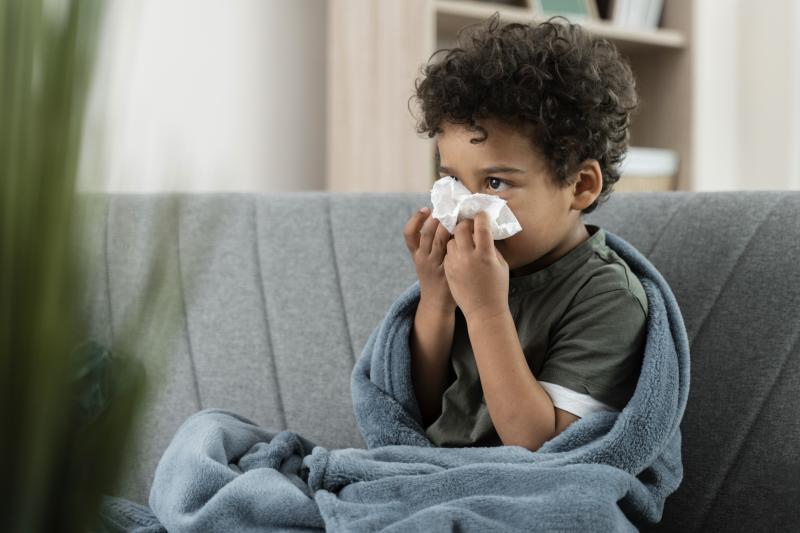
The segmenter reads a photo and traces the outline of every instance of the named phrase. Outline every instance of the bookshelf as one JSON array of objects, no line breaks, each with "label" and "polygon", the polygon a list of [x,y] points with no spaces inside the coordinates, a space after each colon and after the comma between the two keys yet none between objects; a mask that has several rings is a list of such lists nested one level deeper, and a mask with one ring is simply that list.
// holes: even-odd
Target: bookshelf
[{"label": "bookshelf", "polygon": [[[641,106],[632,119],[630,146],[674,150],[678,155],[680,162],[675,176],[643,177],[626,176],[616,185],[615,190],[691,190],[692,138],[691,102],[692,91],[690,42],[692,5],[690,0],[665,0],[659,27],[655,29],[641,29],[619,26],[604,19],[576,21],[593,34],[611,40],[630,63],[636,78]],[[429,42],[435,46],[430,52],[454,46],[457,31],[464,26],[480,22],[498,11],[501,22],[540,22],[549,17],[537,13],[534,0],[502,3],[478,0],[431,0],[432,36]],[[430,144],[430,160],[433,161],[434,144]]]}]

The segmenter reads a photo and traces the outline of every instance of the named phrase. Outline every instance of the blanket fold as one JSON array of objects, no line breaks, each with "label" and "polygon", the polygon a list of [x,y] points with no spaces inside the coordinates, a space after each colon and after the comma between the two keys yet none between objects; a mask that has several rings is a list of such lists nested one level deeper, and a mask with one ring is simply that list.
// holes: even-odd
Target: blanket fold
[{"label": "blanket fold", "polygon": [[636,531],[636,527],[660,521],[665,500],[683,480],[680,424],[689,395],[689,348],[684,323],[677,303],[665,279],[639,251],[617,235],[606,231],[606,241],[641,280],[648,297],[647,335],[640,378],[631,400],[621,412],[598,412],[580,419],[534,452],[518,446],[438,448],[425,435],[411,380],[409,336],[419,298],[418,281],[400,295],[369,338],[351,374],[352,395],[356,421],[368,449],[325,450],[294,431],[267,431],[245,418],[220,408],[196,412],[181,426],[158,464],[149,499],[151,512],[168,531],[452,531]]}]

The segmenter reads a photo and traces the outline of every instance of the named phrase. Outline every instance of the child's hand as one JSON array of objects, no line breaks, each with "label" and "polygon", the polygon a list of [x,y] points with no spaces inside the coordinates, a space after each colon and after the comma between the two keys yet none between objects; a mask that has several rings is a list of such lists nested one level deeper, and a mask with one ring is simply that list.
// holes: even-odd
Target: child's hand
[{"label": "child's hand", "polygon": [[467,219],[458,222],[454,231],[454,238],[447,243],[443,264],[449,287],[457,304],[467,320],[478,316],[489,317],[508,310],[509,267],[502,255],[495,247],[491,233],[488,215],[482,210],[473,220]]},{"label": "child's hand", "polygon": [[404,235],[405,241],[414,262],[420,285],[420,302],[425,301],[427,305],[439,307],[444,311],[449,313],[455,311],[456,304],[450,291],[442,263],[450,237],[450,233],[438,220],[430,216],[430,210],[426,207],[410,217],[404,229]]}]

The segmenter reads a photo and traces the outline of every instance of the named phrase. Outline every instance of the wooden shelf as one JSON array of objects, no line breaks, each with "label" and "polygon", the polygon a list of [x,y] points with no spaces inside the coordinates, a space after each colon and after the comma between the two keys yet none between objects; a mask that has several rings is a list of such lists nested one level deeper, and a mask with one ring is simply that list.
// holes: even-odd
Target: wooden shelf
[{"label": "wooden shelf", "polygon": [[[458,0],[435,0],[434,7],[437,17],[437,23],[441,32],[453,35],[463,26],[485,20],[495,12],[499,13],[501,20],[505,22],[540,23],[547,18],[536,14],[530,8],[518,7],[495,3]],[[639,48],[655,47],[680,49],[685,46],[686,40],[683,34],[676,30],[661,28],[654,30],[639,30],[617,26],[605,21],[588,20],[579,22],[581,26],[598,36],[606,38],[618,44],[621,50],[630,51]]]}]

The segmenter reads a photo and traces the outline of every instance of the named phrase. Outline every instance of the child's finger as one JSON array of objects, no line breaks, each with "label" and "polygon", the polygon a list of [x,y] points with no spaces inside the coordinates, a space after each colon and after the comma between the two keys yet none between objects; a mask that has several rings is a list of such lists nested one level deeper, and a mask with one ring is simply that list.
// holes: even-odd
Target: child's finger
[{"label": "child's finger", "polygon": [[446,252],[447,244],[450,238],[450,234],[446,227],[440,222],[434,235],[431,252],[431,258],[435,259],[437,262],[441,262]]},{"label": "child's finger", "polygon": [[454,239],[460,249],[467,250],[475,249],[475,244],[473,241],[473,235],[474,219],[464,219],[456,224],[454,231]]},{"label": "child's finger", "polygon": [[422,209],[410,217],[404,228],[404,239],[409,250],[409,251],[414,252],[419,248],[420,238],[420,230],[428,215],[428,208],[422,208]]},{"label": "child's finger", "polygon": [[439,221],[432,216],[430,216],[424,222],[420,231],[420,237],[418,250],[422,253],[430,255],[431,252],[433,237],[436,231]]},{"label": "child's finger", "polygon": [[476,214],[473,228],[475,245],[478,250],[489,253],[494,249],[490,226],[489,216],[484,210]]}]

